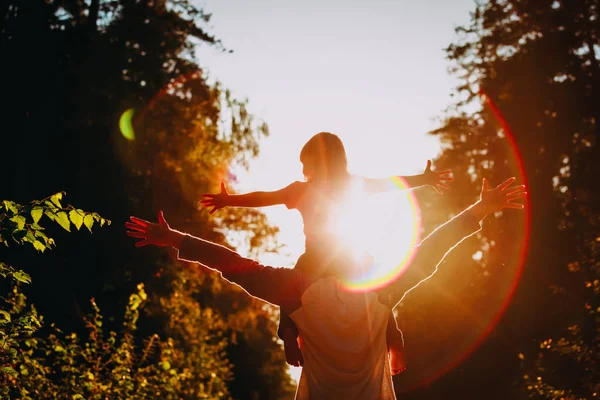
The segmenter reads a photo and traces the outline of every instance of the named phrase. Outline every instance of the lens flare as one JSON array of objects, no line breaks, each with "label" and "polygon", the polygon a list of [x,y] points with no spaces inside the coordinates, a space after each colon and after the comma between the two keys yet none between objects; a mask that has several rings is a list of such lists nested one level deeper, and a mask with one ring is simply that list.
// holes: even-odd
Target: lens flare
[{"label": "lens flare", "polygon": [[[419,243],[421,230],[420,221],[420,210],[416,197],[404,180],[399,177],[390,178],[390,186],[402,190],[392,197],[388,194],[376,196],[359,204],[353,204],[344,211],[342,221],[351,221],[352,226],[342,226],[340,231],[344,238],[348,251],[354,251],[360,255],[366,253],[373,257],[373,261],[369,263],[367,268],[357,275],[343,280],[343,284],[348,290],[362,292],[381,288],[403,273],[413,260],[415,253],[415,246]],[[362,216],[358,221],[356,215]]]},{"label": "lens flare", "polygon": [[131,141],[135,140],[135,133],[133,128],[132,119],[135,112],[133,108],[124,111],[119,120],[119,126],[121,133],[127,140]]},{"label": "lens flare", "polygon": [[135,110],[130,108],[123,112],[119,120],[119,126],[121,134],[128,140],[133,141],[135,138],[134,124],[136,126],[142,122],[147,112],[152,110],[155,106],[164,96],[168,94],[172,95],[182,88],[185,84],[202,76],[202,70],[198,69],[187,74],[181,75],[174,79],[173,79],[152,97],[149,101],[134,118]]},{"label": "lens flare", "polygon": [[[496,327],[500,319],[505,312],[512,299],[522,274],[525,263],[529,241],[531,216],[528,196],[524,201],[525,207],[524,212],[518,221],[520,225],[515,227],[515,235],[505,239],[515,244],[507,250],[511,253],[506,255],[507,259],[513,258],[514,262],[509,265],[502,265],[501,269],[495,271],[495,281],[486,298],[486,304],[468,305],[461,303],[459,299],[449,297],[444,299],[455,303],[450,306],[463,313],[463,326],[453,328],[461,331],[458,335],[452,336],[452,348],[441,351],[435,351],[427,355],[428,365],[424,365],[419,377],[413,380],[413,384],[405,385],[400,391],[405,393],[430,384],[445,375],[466,360],[484,341]],[[482,89],[480,95],[483,103],[491,112],[504,134],[507,148],[507,161],[519,183],[529,187],[522,157],[517,145],[513,132],[498,107]]]}]

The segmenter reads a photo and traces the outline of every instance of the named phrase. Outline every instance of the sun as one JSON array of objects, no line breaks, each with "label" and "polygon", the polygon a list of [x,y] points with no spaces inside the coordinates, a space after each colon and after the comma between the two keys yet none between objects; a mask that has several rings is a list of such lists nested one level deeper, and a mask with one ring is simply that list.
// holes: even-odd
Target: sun
[{"label": "sun", "polygon": [[349,289],[359,291],[372,290],[384,286],[403,272],[413,258],[416,246],[420,239],[420,211],[414,194],[402,179],[394,177],[389,179],[390,191],[368,196],[362,195],[364,189],[358,182],[349,192],[346,199],[340,205],[332,222],[334,226],[332,233],[338,236],[346,252],[354,257],[358,261],[363,263],[367,257],[369,267],[361,275],[348,279],[344,279],[344,283]]}]

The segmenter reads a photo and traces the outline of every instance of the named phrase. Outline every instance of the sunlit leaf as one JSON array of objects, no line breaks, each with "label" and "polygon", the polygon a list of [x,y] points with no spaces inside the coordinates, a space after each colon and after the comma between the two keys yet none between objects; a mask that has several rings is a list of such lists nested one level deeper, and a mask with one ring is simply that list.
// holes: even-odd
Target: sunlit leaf
[{"label": "sunlit leaf", "polygon": [[36,231],[35,232],[35,236],[44,240],[45,241],[49,240],[45,233],[39,230],[38,230]]},{"label": "sunlit leaf", "polygon": [[34,243],[37,240],[35,236],[34,231],[30,230],[27,230],[27,234],[25,235],[24,240],[30,242],[30,243]]},{"label": "sunlit leaf", "polygon": [[52,195],[50,200],[59,208],[62,208],[62,206],[60,202],[62,200],[63,194],[64,193],[60,192],[53,195]]},{"label": "sunlit leaf", "polygon": [[11,216],[10,221],[17,223],[17,229],[23,229],[26,223],[26,219],[24,216],[20,215],[16,215],[12,217]]},{"label": "sunlit leaf", "polygon": [[13,214],[17,214],[18,212],[18,206],[15,202],[6,200],[3,201],[4,206],[7,211],[11,211]]},{"label": "sunlit leaf", "polygon": [[10,322],[11,322],[11,317],[9,313],[3,310],[0,310],[0,324],[4,324]]},{"label": "sunlit leaf", "polygon": [[130,297],[130,302],[129,306],[131,310],[135,310],[138,309],[142,301],[142,299],[136,294],[132,294]]},{"label": "sunlit leaf", "polygon": [[56,214],[56,222],[67,231],[70,231],[70,222],[66,212],[61,211]]},{"label": "sunlit leaf", "polygon": [[79,230],[83,223],[84,218],[83,216],[84,214],[82,210],[74,210],[76,209],[69,211],[69,216],[72,223],[76,226],[77,230]]},{"label": "sunlit leaf", "polygon": [[17,271],[12,274],[15,279],[23,283],[27,284],[31,283],[31,279],[30,275],[22,271]]},{"label": "sunlit leaf", "polygon": [[171,366],[170,362],[167,360],[163,360],[165,361],[160,362],[160,364],[159,364],[164,371],[166,371],[170,370]]},{"label": "sunlit leaf", "polygon": [[46,210],[50,210],[55,211],[59,210],[60,208],[57,207],[52,201],[48,200],[44,201],[44,203],[46,207]]},{"label": "sunlit leaf", "polygon": [[16,372],[12,367],[4,366],[6,367],[2,367],[0,370],[2,373],[13,376],[18,376],[17,370]]},{"label": "sunlit leaf", "polygon": [[46,248],[46,247],[43,243],[38,240],[35,240],[33,243],[34,248],[39,251],[44,252],[44,251]]},{"label": "sunlit leaf", "polygon": [[39,207],[35,207],[31,210],[31,214],[34,224],[37,224],[39,221],[43,214],[43,209]]},{"label": "sunlit leaf", "polygon": [[85,215],[83,222],[90,232],[92,232],[92,228],[94,221],[93,216],[90,214],[86,214],[88,215]]},{"label": "sunlit leaf", "polygon": [[44,209],[44,215],[46,215],[50,220],[55,221],[56,219],[56,214],[52,211],[46,209],[45,211]]},{"label": "sunlit leaf", "polygon": [[138,293],[140,298],[144,301],[147,300],[147,295],[145,291],[143,289],[143,285],[139,284],[138,287],[139,293]]}]

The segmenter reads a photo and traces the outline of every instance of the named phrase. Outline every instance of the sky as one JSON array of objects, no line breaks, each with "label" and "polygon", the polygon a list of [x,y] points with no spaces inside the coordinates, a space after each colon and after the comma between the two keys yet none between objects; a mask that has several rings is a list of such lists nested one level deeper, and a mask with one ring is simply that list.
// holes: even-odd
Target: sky
[{"label": "sky", "polygon": [[[303,180],[299,154],[304,143],[313,135],[321,131],[330,131],[340,136],[346,147],[351,172],[372,177],[416,174],[423,171],[427,159],[436,157],[440,150],[439,141],[426,133],[437,127],[437,120],[452,101],[451,94],[459,81],[449,74],[444,49],[456,39],[454,27],[468,23],[474,4],[473,0],[253,0],[201,0],[197,3],[211,15],[210,30],[231,53],[218,51],[207,46],[198,46],[197,53],[201,65],[212,80],[218,80],[238,98],[249,100],[249,111],[269,125],[270,136],[261,142],[259,157],[251,163],[250,171],[238,175],[238,184],[232,184],[237,192],[279,189],[296,180]],[[292,266],[304,248],[301,215],[282,206],[264,208],[270,222],[280,227],[279,242],[287,246],[281,254],[264,254],[259,261],[276,266]]]},{"label": "sky", "polygon": [[[198,3],[211,15],[211,31],[232,53],[220,52],[205,46],[197,49],[200,63],[212,79],[220,80],[237,98],[249,98],[249,110],[269,125],[271,136],[261,142],[260,155],[252,164],[248,173],[238,176],[237,191],[276,190],[302,178],[299,153],[304,143],[317,132],[328,131],[338,134],[345,143],[351,172],[373,177],[421,173],[428,158],[434,158],[440,151],[439,141],[426,133],[437,126],[436,120],[452,101],[451,94],[458,81],[449,74],[444,49],[456,38],[454,27],[468,23],[474,0],[372,0],[368,1],[314,0],[204,0]],[[301,216],[279,206],[264,209],[271,221],[281,228],[280,241],[287,246],[284,256],[266,255],[260,261],[290,267],[302,251],[303,242]]]}]

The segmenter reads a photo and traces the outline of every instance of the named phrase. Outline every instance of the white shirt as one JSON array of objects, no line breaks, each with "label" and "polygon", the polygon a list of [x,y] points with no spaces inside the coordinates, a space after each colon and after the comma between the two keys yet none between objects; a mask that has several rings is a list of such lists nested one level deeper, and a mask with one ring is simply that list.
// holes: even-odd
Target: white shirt
[{"label": "white shirt", "polygon": [[376,294],[351,292],[343,288],[334,277],[321,278],[308,288],[302,297],[302,306],[289,315],[298,327],[304,363],[296,395],[297,400],[333,399],[388,400],[395,399],[387,352],[386,331],[390,310],[378,301]]}]

